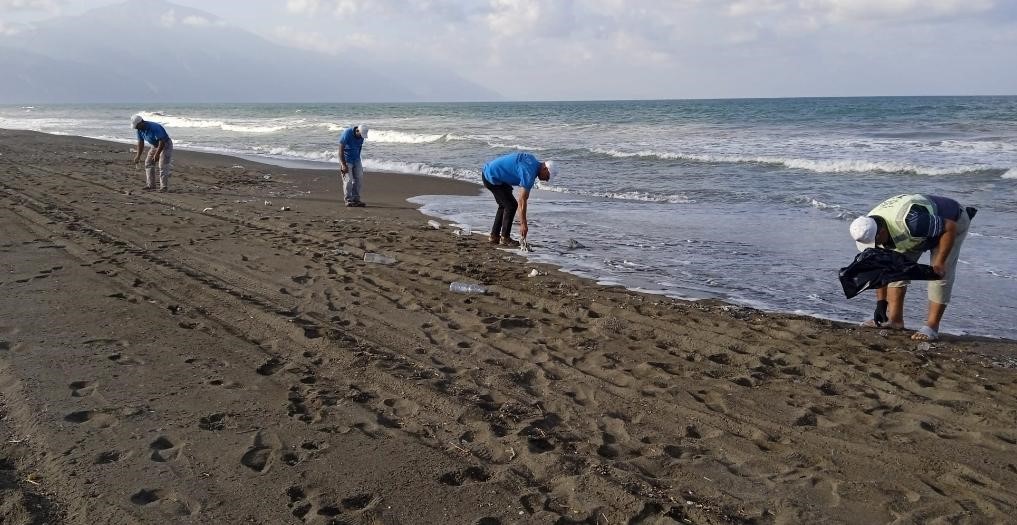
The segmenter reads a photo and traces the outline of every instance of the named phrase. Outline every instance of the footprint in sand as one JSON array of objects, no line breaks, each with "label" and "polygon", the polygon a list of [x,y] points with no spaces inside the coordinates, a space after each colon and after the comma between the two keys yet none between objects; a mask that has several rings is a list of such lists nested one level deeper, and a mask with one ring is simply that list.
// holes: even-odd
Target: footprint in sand
[{"label": "footprint in sand", "polygon": [[200,505],[184,501],[179,495],[172,491],[161,489],[153,489],[143,488],[131,495],[129,499],[131,503],[140,507],[147,508],[155,506],[176,516],[195,516],[200,510]]},{"label": "footprint in sand", "polygon": [[129,456],[129,455],[116,450],[110,450],[99,453],[94,459],[93,464],[97,465],[101,465],[115,463]]},{"label": "footprint in sand", "polygon": [[182,445],[179,445],[166,436],[160,436],[148,446],[152,452],[150,458],[153,462],[168,462],[176,459],[180,456]]},{"label": "footprint in sand", "polygon": [[257,368],[256,372],[260,375],[267,376],[273,375],[284,367],[285,363],[277,357],[273,357]]},{"label": "footprint in sand", "polygon": [[200,418],[198,425],[200,429],[208,431],[220,431],[224,429],[226,425],[227,416],[223,413],[214,413]]},{"label": "footprint in sand", "polygon": [[376,502],[376,498],[370,494],[360,494],[342,499],[341,504],[343,508],[348,511],[355,511],[364,510]]},{"label": "footprint in sand", "polygon": [[77,424],[87,424],[101,428],[108,428],[115,425],[117,421],[114,417],[106,413],[90,410],[85,410],[81,411],[77,411],[67,414],[64,418],[65,421]]},{"label": "footprint in sand", "polygon": [[241,459],[241,464],[254,471],[260,473],[265,473],[271,468],[277,451],[282,448],[282,444],[279,438],[273,433],[265,431],[259,431],[255,436],[252,446],[245,452]]},{"label": "footprint in sand", "polygon": [[412,401],[407,399],[386,399],[382,402],[386,407],[390,408],[395,416],[400,417],[408,417],[415,416],[419,411],[419,405]]},{"label": "footprint in sand", "polygon": [[91,395],[96,391],[97,383],[90,381],[76,381],[69,384],[68,386],[72,391],[71,395],[74,397],[85,397]]}]

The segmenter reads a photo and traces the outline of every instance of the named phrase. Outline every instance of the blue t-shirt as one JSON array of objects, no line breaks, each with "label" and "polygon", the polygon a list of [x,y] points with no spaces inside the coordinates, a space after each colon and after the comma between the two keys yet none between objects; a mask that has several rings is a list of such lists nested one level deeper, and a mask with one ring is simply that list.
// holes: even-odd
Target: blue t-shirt
[{"label": "blue t-shirt", "polygon": [[364,141],[363,137],[357,137],[352,126],[343,131],[340,137],[339,142],[341,145],[344,159],[348,162],[357,162],[361,160],[361,152]]},{"label": "blue t-shirt", "polygon": [[138,140],[143,140],[154,146],[156,146],[160,140],[164,140],[168,141],[170,138],[163,126],[154,122],[144,121],[141,128],[136,130]]},{"label": "blue t-shirt", "polygon": [[520,186],[528,190],[533,188],[542,163],[532,154],[519,152],[521,153],[510,153],[499,157],[487,163],[483,170],[483,178],[492,184],[507,184],[513,186]]}]

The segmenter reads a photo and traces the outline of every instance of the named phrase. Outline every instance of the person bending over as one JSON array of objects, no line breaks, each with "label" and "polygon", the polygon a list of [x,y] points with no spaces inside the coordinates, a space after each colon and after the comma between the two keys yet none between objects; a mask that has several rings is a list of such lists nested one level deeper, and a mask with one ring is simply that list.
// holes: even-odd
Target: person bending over
[{"label": "person bending over", "polygon": [[[955,278],[958,256],[975,209],[962,207],[955,199],[932,195],[904,194],[887,199],[874,208],[865,216],[856,218],[850,225],[850,233],[860,251],[870,247],[877,246],[900,252],[914,262],[926,251],[930,251],[931,265],[940,279],[928,283],[928,311],[926,324],[911,336],[913,340],[929,341],[938,339],[940,324],[947,305],[950,301]],[[898,281],[876,290],[877,305],[873,318],[864,322],[862,326],[904,329],[903,304],[909,281]]]},{"label": "person bending over", "polygon": [[[520,235],[524,240],[528,233],[527,208],[528,196],[537,179],[547,181],[557,173],[557,165],[552,161],[541,162],[532,154],[521,152],[503,155],[488,162],[483,169],[483,184],[494,196],[498,207],[489,239],[491,243],[518,248],[519,242],[511,239],[511,229],[518,208],[520,219]],[[518,203],[512,192],[513,187],[521,187]]]}]

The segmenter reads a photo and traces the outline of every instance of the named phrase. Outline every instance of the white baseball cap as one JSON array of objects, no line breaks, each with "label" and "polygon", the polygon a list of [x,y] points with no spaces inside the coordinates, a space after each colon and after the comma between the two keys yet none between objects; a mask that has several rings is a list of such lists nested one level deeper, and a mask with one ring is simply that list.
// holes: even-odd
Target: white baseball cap
[{"label": "white baseball cap", "polygon": [[855,219],[851,224],[849,229],[851,236],[855,242],[859,251],[864,251],[865,249],[874,247],[878,228],[876,221],[871,217],[863,216]]},{"label": "white baseball cap", "polygon": [[549,160],[544,162],[544,164],[548,171],[550,177],[556,177],[559,171],[558,164],[554,161]]},{"label": "white baseball cap", "polygon": [[132,127],[136,127],[139,123],[143,122],[143,119],[141,115],[134,115],[131,120],[132,126]]},{"label": "white baseball cap", "polygon": [[361,136],[363,139],[367,139],[369,130],[369,126],[365,125],[362,124],[357,126],[357,130],[359,131]]}]

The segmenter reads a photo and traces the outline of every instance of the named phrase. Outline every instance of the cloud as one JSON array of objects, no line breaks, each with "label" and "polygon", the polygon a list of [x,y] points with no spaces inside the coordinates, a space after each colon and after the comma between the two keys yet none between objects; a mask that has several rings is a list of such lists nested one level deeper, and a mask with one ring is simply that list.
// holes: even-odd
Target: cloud
[{"label": "cloud", "polygon": [[0,0],[0,10],[11,11],[42,11],[54,14],[60,12],[61,8],[65,1],[62,0]]},{"label": "cloud", "polygon": [[810,10],[824,14],[829,20],[835,22],[873,20],[895,20],[900,21],[933,19],[985,12],[993,7],[997,1],[991,0],[802,0],[801,4],[805,10]]},{"label": "cloud", "polygon": [[176,17],[175,10],[171,9],[163,13],[160,17],[160,24],[165,27],[173,27],[176,23]]},{"label": "cloud", "polygon": [[182,19],[181,23],[185,25],[200,27],[212,25],[214,23],[207,18],[200,16],[194,15],[190,15]]},{"label": "cloud", "polygon": [[[737,0],[728,4],[725,10],[729,16],[761,18],[771,22],[782,22],[801,25],[803,21],[810,21],[808,25],[814,25],[818,20],[824,24],[836,24],[860,22],[877,22],[900,23],[946,19],[953,17],[985,13],[1000,4],[1000,0]],[[777,16],[784,20],[769,20]]]},{"label": "cloud", "polygon": [[338,55],[343,51],[351,48],[369,48],[377,45],[377,40],[371,34],[358,32],[344,33],[339,37],[331,37],[318,32],[295,28],[288,26],[276,26],[267,37],[286,46],[333,55]]},{"label": "cloud", "polygon": [[18,34],[29,29],[29,27],[23,24],[7,24],[0,20],[0,36],[9,36]]},{"label": "cloud", "polygon": [[[882,84],[900,93],[900,86],[913,85],[920,93],[928,93],[930,81],[980,55],[1005,46],[1017,33],[1017,8],[1005,0],[287,0],[288,13],[309,18],[306,24],[325,34],[280,29],[274,37],[297,47],[335,53],[336,41],[347,42],[368,60],[374,57],[440,64],[500,92],[522,98],[563,98],[610,93],[614,96],[730,96],[742,93],[794,95],[831,93],[844,94],[861,85],[870,93]],[[1011,67],[1015,62],[1004,53],[997,58]],[[935,79],[937,90],[951,90],[947,84]]]}]

